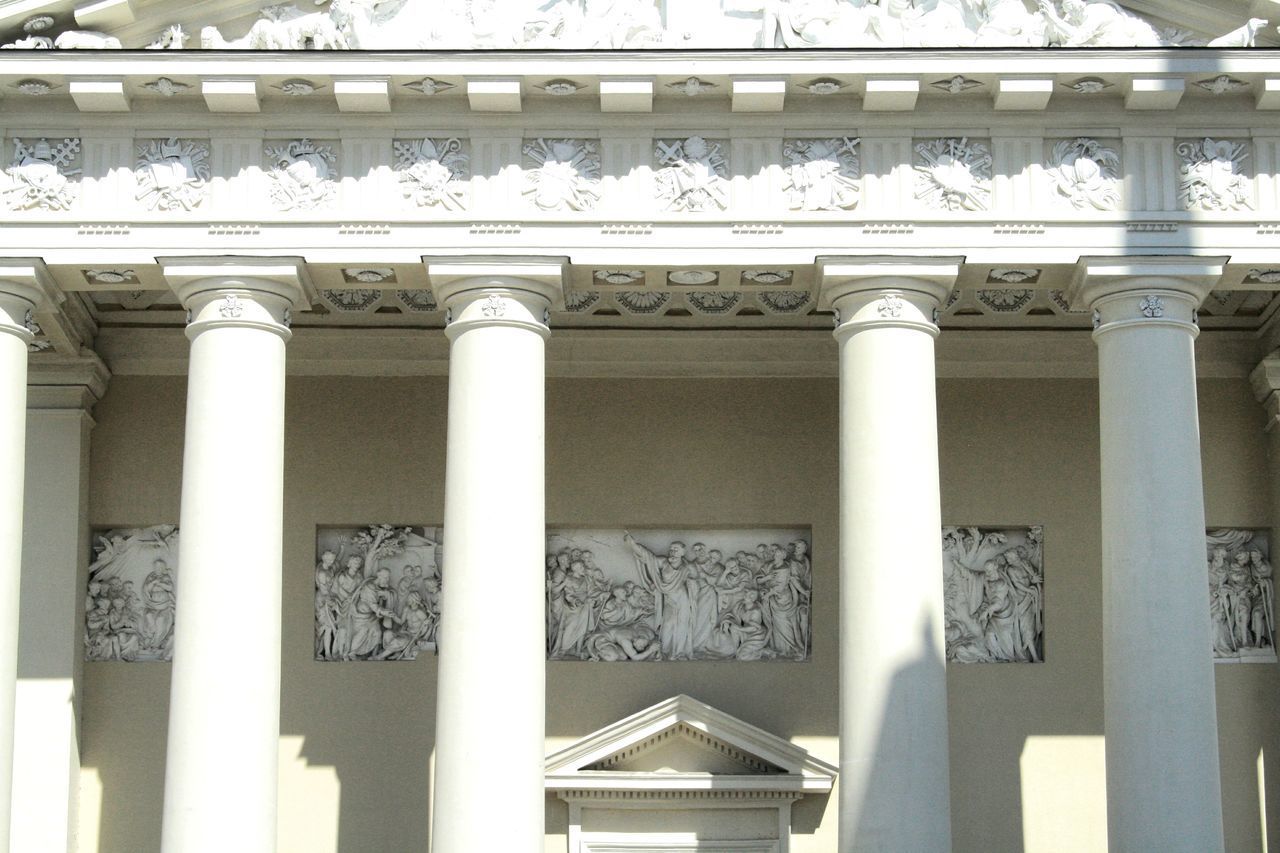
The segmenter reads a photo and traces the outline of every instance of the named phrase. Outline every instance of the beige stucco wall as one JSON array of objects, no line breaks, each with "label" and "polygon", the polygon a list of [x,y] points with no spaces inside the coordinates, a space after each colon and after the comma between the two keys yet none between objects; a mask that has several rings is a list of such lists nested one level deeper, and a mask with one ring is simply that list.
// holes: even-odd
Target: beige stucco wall
[{"label": "beige stucco wall", "polygon": [[[815,575],[814,650],[809,664],[670,663],[643,665],[548,663],[548,751],[675,693],[688,693],[836,761],[836,383],[817,380],[550,380],[548,387],[548,522],[574,526],[811,524]],[[1047,663],[1037,666],[954,666],[949,669],[954,839],[957,852],[1085,853],[1105,849],[1102,734],[1097,426],[1096,395],[1090,380],[944,380],[939,389],[943,515],[947,523],[1046,525]],[[434,712],[435,659],[393,664],[312,662],[314,526],[379,521],[434,524],[442,519],[446,380],[290,377],[287,440],[280,828],[282,853],[404,853],[427,849]],[[83,853],[148,853],[158,850],[168,688],[168,665],[99,663],[84,666]],[[93,444],[90,518],[95,526],[174,522],[178,519],[184,386],[180,377],[117,377],[97,410]],[[1270,762],[1271,836],[1280,839],[1280,723],[1276,709],[1280,672],[1276,665],[1217,667],[1228,850],[1261,851],[1258,754],[1263,747]],[[1211,525],[1264,526],[1271,522],[1263,417],[1243,380],[1213,380],[1201,383],[1207,513]],[[835,851],[835,796],[805,799],[794,811],[795,853]],[[226,542],[227,606],[254,592],[254,579],[238,575],[235,531]],[[548,801],[548,850],[563,850],[567,810],[555,800]],[[226,636],[227,654],[257,654],[254,636]]]}]

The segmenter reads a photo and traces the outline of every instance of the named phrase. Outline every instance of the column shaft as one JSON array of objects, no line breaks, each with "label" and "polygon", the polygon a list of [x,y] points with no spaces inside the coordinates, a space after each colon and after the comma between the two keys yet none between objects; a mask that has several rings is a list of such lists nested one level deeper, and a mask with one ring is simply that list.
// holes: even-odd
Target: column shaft
[{"label": "column shaft", "polygon": [[839,848],[842,853],[950,853],[949,770],[935,383],[933,313],[955,270],[943,264],[922,278],[866,271],[863,277],[826,286],[841,319],[836,332],[840,348],[840,803]]},{"label": "column shaft", "polygon": [[[444,538],[444,575],[439,660],[433,830],[433,853],[471,853],[491,831],[501,835],[504,853],[541,853],[544,847],[545,630],[544,399],[544,313],[550,303],[544,289],[516,279],[484,277],[460,280],[445,288],[443,300],[455,318],[446,331],[451,340]],[[433,282],[444,277],[432,268]]]},{"label": "column shaft", "polygon": [[227,272],[178,287],[179,295],[194,315],[187,334],[191,341],[180,522],[181,554],[178,576],[162,839],[163,853],[272,853],[276,848],[281,616],[285,347],[289,333],[282,320],[292,301],[290,286]]},{"label": "column shaft", "polygon": [[37,305],[39,290],[23,284],[0,280],[0,460],[4,460],[0,481],[0,853],[10,851],[10,815],[13,774],[13,746],[23,532],[28,348],[33,336],[29,329],[30,313]]},{"label": "column shaft", "polygon": [[[1146,281],[1147,288],[1108,293],[1091,301],[1102,324],[1098,327],[1103,579],[1104,705],[1110,848],[1117,851],[1151,850],[1211,853],[1224,849],[1209,604],[1205,559],[1205,525],[1193,345],[1196,329],[1191,319],[1201,297],[1176,281]],[[1143,279],[1126,285],[1142,288]]]}]

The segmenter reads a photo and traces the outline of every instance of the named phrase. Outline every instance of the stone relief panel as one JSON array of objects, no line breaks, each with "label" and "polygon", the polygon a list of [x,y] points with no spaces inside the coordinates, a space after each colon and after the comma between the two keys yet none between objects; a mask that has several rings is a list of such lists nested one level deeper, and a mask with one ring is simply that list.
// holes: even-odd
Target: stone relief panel
[{"label": "stone relief panel", "polygon": [[1120,159],[1118,150],[1092,138],[1080,137],[1058,141],[1050,151],[1046,171],[1059,198],[1078,210],[1091,210],[1110,211],[1118,208],[1121,196],[1119,171]]},{"label": "stone relief panel", "polygon": [[359,527],[319,527],[316,536],[315,599],[315,657],[316,661],[413,660],[421,651],[434,651],[440,616],[441,571],[440,566],[440,528],[373,524]]},{"label": "stone relief panel", "polygon": [[946,655],[948,662],[968,663],[991,662],[999,663],[1042,662],[1044,658],[1043,530],[1042,526],[989,528],[969,527],[944,527],[942,532]]},{"label": "stone relief panel", "polygon": [[210,152],[208,142],[178,139],[171,137],[167,139],[152,139],[139,145],[136,165],[137,199],[148,211],[192,211],[202,203],[211,173],[208,163]]},{"label": "stone relief panel", "polygon": [[916,198],[930,209],[952,211],[981,211],[989,209],[991,199],[992,157],[989,145],[966,137],[949,137],[919,141],[915,146]]},{"label": "stone relief panel", "polygon": [[524,142],[523,148],[526,186],[523,192],[536,209],[543,211],[588,211],[594,209],[600,198],[601,161],[598,142],[594,140],[561,138],[557,139],[538,138]]},{"label": "stone relief panel", "polygon": [[1220,529],[1207,532],[1206,541],[1214,659],[1221,661],[1276,662],[1273,569],[1269,559],[1269,534],[1263,530]]},{"label": "stone relief panel", "polygon": [[445,211],[461,211],[467,207],[470,172],[469,143],[455,137],[445,138],[394,141],[395,170],[403,193],[410,203],[420,208],[434,208]]},{"label": "stone relief panel", "polygon": [[265,152],[268,162],[269,193],[277,209],[284,211],[310,210],[328,205],[336,194],[337,176],[337,156],[333,146],[318,144],[306,138],[277,145],[266,145]]},{"label": "stone relief panel", "polygon": [[175,525],[158,525],[150,527],[96,530],[88,572],[85,608],[85,661],[171,661],[173,652],[179,531]]},{"label": "stone relief panel", "polygon": [[1228,140],[1215,140],[1207,137],[1201,140],[1180,141],[1175,148],[1180,160],[1180,178],[1179,193],[1184,207],[1190,210],[1213,211],[1232,211],[1253,208],[1250,176],[1247,172],[1246,163],[1250,156],[1248,143]]},{"label": "stone relief panel", "polygon": [[784,141],[782,152],[785,159],[785,190],[788,197],[788,205],[791,210],[812,211],[833,211],[853,209],[858,203],[860,191],[859,176],[860,165],[858,147],[860,140],[846,137],[825,139],[792,139]]},{"label": "stone relief panel", "polygon": [[684,139],[658,139],[655,146],[656,190],[658,200],[664,210],[696,212],[725,210],[728,206],[728,165],[723,142],[708,140],[700,136],[692,136]]},{"label": "stone relief panel", "polygon": [[547,552],[547,648],[549,660],[633,661],[686,660],[806,661],[811,649],[812,568],[810,558],[811,533],[806,529],[682,530],[621,530],[575,529],[549,532]]},{"label": "stone relief panel", "polygon": [[65,211],[70,209],[78,194],[79,189],[81,140],[76,138],[26,140],[13,138],[13,159],[5,170],[8,180],[3,192],[6,204],[12,210],[32,210]]}]

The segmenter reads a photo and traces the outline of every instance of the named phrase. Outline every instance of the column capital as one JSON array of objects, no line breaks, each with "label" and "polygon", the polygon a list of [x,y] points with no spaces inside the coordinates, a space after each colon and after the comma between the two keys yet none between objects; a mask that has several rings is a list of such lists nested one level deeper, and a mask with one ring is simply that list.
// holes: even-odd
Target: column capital
[{"label": "column capital", "polygon": [[0,258],[0,332],[18,336],[25,344],[31,344],[38,329],[34,319],[34,312],[43,308],[55,306],[64,298],[42,260],[29,258]]},{"label": "column capital", "polygon": [[835,311],[838,336],[860,329],[879,327],[911,328],[937,336],[937,313],[956,283],[963,257],[823,256],[816,259],[819,288],[819,309]]},{"label": "column capital", "polygon": [[931,297],[940,305],[947,298],[958,276],[964,257],[862,256],[819,256],[815,261],[819,286],[819,310],[832,310],[837,299],[856,292],[887,290],[912,290]]},{"label": "column capital", "polygon": [[446,333],[451,338],[465,329],[477,326],[515,326],[530,328],[544,335],[548,334],[549,311],[564,308],[564,283],[567,273],[568,259],[564,257],[477,257],[438,257],[424,258],[430,282],[438,303],[446,308]]},{"label": "column capital", "polygon": [[1177,291],[1194,300],[1197,307],[1221,278],[1229,258],[1224,256],[1081,256],[1066,295],[1073,305],[1094,308],[1099,300],[1115,294],[1153,290]]},{"label": "column capital", "polygon": [[187,335],[190,339],[210,328],[244,327],[270,331],[289,339],[292,310],[309,307],[313,290],[301,258],[228,257],[208,257],[158,258],[164,276],[181,303],[188,311]]}]

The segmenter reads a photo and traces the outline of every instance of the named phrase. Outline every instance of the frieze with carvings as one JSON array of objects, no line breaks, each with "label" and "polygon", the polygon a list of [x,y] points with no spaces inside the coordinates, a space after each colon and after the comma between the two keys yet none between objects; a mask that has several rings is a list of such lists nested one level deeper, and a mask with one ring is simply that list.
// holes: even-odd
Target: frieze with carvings
[{"label": "frieze with carvings", "polygon": [[8,185],[4,190],[5,201],[11,210],[42,209],[52,211],[64,211],[70,209],[78,193],[78,179],[83,170],[77,166],[82,142],[79,138],[65,138],[54,141],[44,138],[29,143],[15,137],[13,158],[9,167],[5,170],[8,177]]},{"label": "frieze with carvings", "polygon": [[543,211],[588,211],[594,209],[600,198],[601,163],[598,144],[595,140],[538,138],[525,143],[522,149],[526,159],[526,186],[524,193],[536,209]]},{"label": "frieze with carvings", "polygon": [[361,527],[322,527],[317,530],[315,576],[315,657],[316,661],[391,660],[414,660],[420,652],[435,650],[440,616],[441,575],[439,555],[441,538],[439,528],[374,524]]},{"label": "frieze with carvings", "polygon": [[147,210],[174,211],[192,211],[202,203],[210,176],[208,161],[210,152],[207,142],[171,138],[151,140],[139,146],[135,174],[138,186],[137,198]]},{"label": "frieze with carvings", "polygon": [[1219,661],[1276,662],[1273,567],[1269,561],[1269,535],[1265,530],[1219,529],[1207,532],[1206,542],[1210,604],[1212,646],[1215,659]]},{"label": "frieze with carvings", "polygon": [[664,210],[693,212],[722,211],[728,209],[728,162],[723,150],[723,143],[706,139],[700,136],[693,136],[683,139],[656,139],[655,156],[657,171],[655,180],[657,196]]},{"label": "frieze with carvings", "polygon": [[932,209],[951,211],[980,211],[989,209],[991,197],[992,156],[988,145],[965,137],[951,137],[920,141],[915,146],[916,198]]},{"label": "frieze with carvings", "polygon": [[[290,4],[268,5],[242,35],[230,37],[213,25],[200,28],[200,38],[188,40],[179,28],[171,28],[146,47],[278,50],[390,50],[495,48],[564,49],[888,47],[1102,47],[1251,46],[1268,22],[1256,18],[1217,38],[1160,26],[1108,0],[989,0],[985,3],[816,3],[805,0],[733,0],[720,4],[661,4],[656,0],[615,0],[607,4],[583,3],[579,0],[461,0],[386,2],[335,0],[325,9],[306,10]],[[5,47],[121,48],[121,41],[103,32],[68,30],[55,37],[34,34]]]},{"label": "frieze with carvings", "polygon": [[173,652],[178,558],[178,531],[176,525],[158,525],[150,527],[96,530],[88,572],[85,606],[85,661],[171,661]]},{"label": "frieze with carvings", "polygon": [[419,208],[436,208],[446,211],[461,211],[467,206],[470,156],[467,143],[456,137],[439,139],[427,138],[394,142],[395,168],[403,193],[407,199]]},{"label": "frieze with carvings", "polygon": [[794,139],[783,142],[783,156],[786,161],[786,189],[790,209],[808,211],[833,211],[853,209],[860,198],[858,139],[840,137],[825,139]]},{"label": "frieze with carvings", "polygon": [[1119,173],[1120,159],[1118,151],[1092,138],[1082,137],[1057,142],[1050,153],[1047,172],[1059,196],[1076,209],[1115,210],[1119,206],[1120,198]]},{"label": "frieze with carvings", "polygon": [[990,528],[970,527],[944,527],[942,531],[946,660],[959,663],[1036,663],[1044,661],[1044,595],[1043,528],[1034,526]]},{"label": "frieze with carvings", "polygon": [[1245,170],[1245,163],[1250,156],[1247,143],[1207,138],[1200,140],[1179,142],[1176,147],[1180,162],[1180,196],[1185,207],[1191,210],[1214,211],[1231,211],[1243,209],[1252,209],[1251,182]]},{"label": "frieze with carvings", "polygon": [[336,170],[337,156],[332,146],[316,144],[310,139],[305,138],[278,145],[266,146],[266,155],[270,163],[270,195],[276,207],[282,211],[308,210],[327,205],[335,195],[337,174]]},{"label": "frieze with carvings", "polygon": [[550,660],[631,661],[729,660],[807,661],[811,646],[812,571],[809,530],[779,529],[775,530],[562,530],[549,533],[547,553],[547,652]]}]

